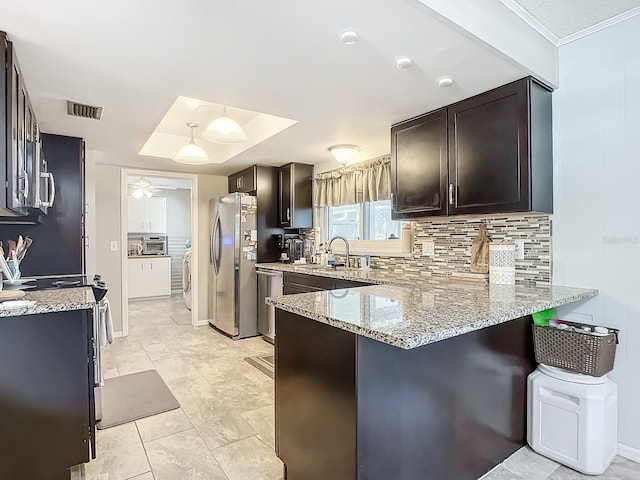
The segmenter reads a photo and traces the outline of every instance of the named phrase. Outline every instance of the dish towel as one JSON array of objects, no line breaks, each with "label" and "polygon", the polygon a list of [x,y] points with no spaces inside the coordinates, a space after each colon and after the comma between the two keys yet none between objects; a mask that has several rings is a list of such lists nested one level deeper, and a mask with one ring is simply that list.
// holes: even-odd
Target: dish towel
[{"label": "dish towel", "polygon": [[109,300],[105,298],[100,303],[100,331],[99,335],[100,345],[104,346],[113,343],[113,325],[111,309],[110,305]]}]

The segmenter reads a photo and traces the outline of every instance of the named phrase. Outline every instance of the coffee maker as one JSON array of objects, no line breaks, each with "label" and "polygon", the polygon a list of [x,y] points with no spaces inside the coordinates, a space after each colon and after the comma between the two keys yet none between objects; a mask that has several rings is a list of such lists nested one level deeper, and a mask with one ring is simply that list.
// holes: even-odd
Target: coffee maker
[{"label": "coffee maker", "polygon": [[280,234],[278,237],[278,247],[285,256],[286,258],[281,257],[281,261],[291,263],[304,257],[304,241],[299,234]]}]

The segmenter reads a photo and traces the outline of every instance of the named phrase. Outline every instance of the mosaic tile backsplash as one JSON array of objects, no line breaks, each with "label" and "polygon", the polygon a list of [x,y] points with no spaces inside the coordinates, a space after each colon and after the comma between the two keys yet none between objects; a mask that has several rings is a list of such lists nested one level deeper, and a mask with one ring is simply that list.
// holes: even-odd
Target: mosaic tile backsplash
[{"label": "mosaic tile backsplash", "polygon": [[[528,285],[550,284],[552,275],[551,254],[551,219],[549,215],[539,214],[512,214],[492,217],[456,217],[444,219],[424,220],[414,222],[414,254],[410,257],[371,257],[371,267],[392,271],[407,276],[421,277],[435,275],[448,275],[453,272],[470,272],[471,245],[479,230],[480,223],[486,223],[488,236],[494,242],[525,240],[525,260],[516,260],[516,283]],[[435,256],[425,256],[421,254],[423,241],[435,241]]]}]

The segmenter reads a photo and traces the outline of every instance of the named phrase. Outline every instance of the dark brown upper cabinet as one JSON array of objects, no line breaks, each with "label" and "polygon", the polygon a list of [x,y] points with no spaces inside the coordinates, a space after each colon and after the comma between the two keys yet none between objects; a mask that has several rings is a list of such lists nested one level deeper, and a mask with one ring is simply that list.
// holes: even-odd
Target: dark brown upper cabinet
[{"label": "dark brown upper cabinet", "polygon": [[263,262],[278,261],[280,253],[277,240],[278,235],[284,233],[278,224],[278,168],[271,166],[255,165],[233,174],[228,177],[229,193],[239,192],[255,195],[257,200],[257,262]]},{"label": "dark brown upper cabinet", "polygon": [[278,212],[279,226],[283,228],[311,228],[313,219],[312,210],[312,187],[313,165],[302,164],[298,163],[290,163],[279,168],[278,175]]},{"label": "dark brown upper cabinet", "polygon": [[256,191],[257,185],[257,166],[253,166],[229,176],[228,179],[228,187],[229,193],[233,193],[237,192],[242,193],[251,193]]},{"label": "dark brown upper cabinet", "polygon": [[40,221],[39,214],[47,214],[47,204],[52,203],[53,189],[53,179],[46,169],[46,163],[41,154],[38,124],[32,107],[22,74],[20,70],[13,46],[4,32],[0,32],[0,62],[5,66],[4,75],[0,75],[0,148],[2,155],[0,162],[0,184],[5,186],[4,194],[0,195],[0,223],[36,223]]},{"label": "dark brown upper cabinet", "polygon": [[432,113],[415,118],[394,126],[391,131],[392,159],[391,163],[393,183],[393,201],[392,219],[417,217],[447,215],[447,113],[445,108]]},{"label": "dark brown upper cabinet", "polygon": [[[529,77],[476,96],[392,127],[392,162],[394,197],[394,218],[426,217],[440,215],[483,214],[536,211],[552,214],[553,199],[551,106],[551,91]],[[447,158],[446,167],[442,162],[443,155]]]}]

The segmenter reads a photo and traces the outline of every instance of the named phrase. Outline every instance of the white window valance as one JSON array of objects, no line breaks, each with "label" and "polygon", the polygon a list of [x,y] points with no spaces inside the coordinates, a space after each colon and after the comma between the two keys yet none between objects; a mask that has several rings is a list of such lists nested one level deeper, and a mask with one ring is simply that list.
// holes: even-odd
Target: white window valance
[{"label": "white window valance", "polygon": [[391,199],[391,175],[390,156],[387,155],[363,162],[344,168],[316,175],[314,181],[315,195],[314,193],[315,206],[321,207],[330,206],[336,206]]}]

